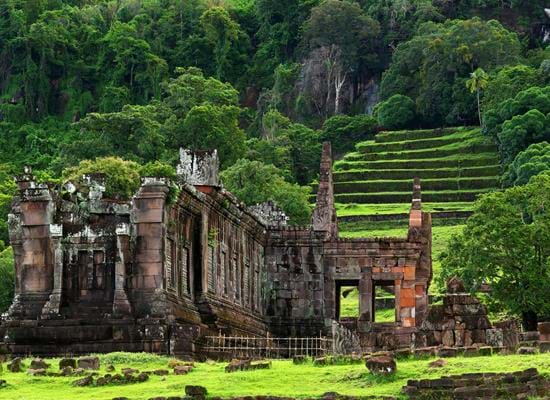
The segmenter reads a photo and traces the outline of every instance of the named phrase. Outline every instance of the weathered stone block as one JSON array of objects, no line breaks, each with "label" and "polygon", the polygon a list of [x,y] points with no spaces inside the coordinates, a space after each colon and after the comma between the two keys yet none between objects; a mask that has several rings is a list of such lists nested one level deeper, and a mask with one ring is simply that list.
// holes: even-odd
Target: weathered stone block
[{"label": "weathered stone block", "polygon": [[534,347],[521,347],[517,350],[517,354],[524,355],[528,355],[535,354],[537,353],[537,349]]},{"label": "weathered stone block", "polygon": [[81,368],[87,370],[98,370],[100,367],[100,361],[98,357],[83,357],[78,359],[78,368]]},{"label": "weathered stone block", "polygon": [[449,357],[453,357],[457,356],[457,349],[453,347],[444,347],[437,349],[437,356],[440,357],[448,358]]},{"label": "weathered stone block", "polygon": [[22,372],[23,370],[22,358],[16,357],[8,364],[8,367],[7,367],[10,372],[15,373]]},{"label": "weathered stone block", "polygon": [[376,357],[372,357],[366,360],[366,366],[372,374],[377,374],[386,375],[393,374],[396,370],[397,366],[395,361],[392,357],[388,356],[380,356]]},{"label": "weathered stone block", "polygon": [[208,393],[206,388],[202,386],[187,385],[186,387],[185,385],[185,395],[188,396],[195,398],[200,397],[200,398],[204,398]]},{"label": "weathered stone block", "polygon": [[59,362],[59,369],[62,369],[66,367],[69,367],[73,369],[77,367],[77,363],[75,359],[69,358],[62,358]]},{"label": "weathered stone block", "polygon": [[29,368],[33,370],[38,370],[43,369],[45,370],[49,368],[49,364],[44,361],[44,360],[40,358],[36,358],[32,360],[31,361],[30,366]]}]

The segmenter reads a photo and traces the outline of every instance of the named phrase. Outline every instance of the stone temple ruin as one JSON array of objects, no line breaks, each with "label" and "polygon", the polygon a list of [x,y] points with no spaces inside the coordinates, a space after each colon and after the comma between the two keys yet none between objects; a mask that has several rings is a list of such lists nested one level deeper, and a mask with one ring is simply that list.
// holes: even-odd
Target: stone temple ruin
[{"label": "stone temple ruin", "polygon": [[[463,317],[464,311],[480,314],[480,308],[462,295],[449,311],[428,308],[428,289],[432,275],[430,214],[421,211],[420,181],[415,179],[408,235],[404,238],[346,239],[339,238],[333,192],[331,146],[324,143],[316,205],[310,226],[288,226],[286,216],[274,203],[268,203],[248,208],[220,185],[217,152],[181,150],[177,189],[165,178],[145,177],[131,201],[123,202],[103,198],[105,183],[102,175],[88,175],[82,188],[68,183],[62,188],[36,183],[29,169],[17,178],[19,194],[13,201],[13,211],[9,218],[10,240],[14,250],[16,270],[16,295],[0,331],[9,350],[15,354],[48,354],[123,351],[143,351],[194,356],[201,355],[201,338],[219,334],[255,337],[338,337],[344,347],[368,349],[462,344],[486,341],[485,330],[494,329],[486,322],[481,326],[466,317],[472,327],[455,320],[452,308]],[[395,323],[377,323],[374,319],[375,311],[374,290],[376,286],[392,287],[395,294]],[[340,288],[355,285],[359,288],[359,318],[340,323],[339,308]],[[468,329],[475,331],[464,338]]]}]

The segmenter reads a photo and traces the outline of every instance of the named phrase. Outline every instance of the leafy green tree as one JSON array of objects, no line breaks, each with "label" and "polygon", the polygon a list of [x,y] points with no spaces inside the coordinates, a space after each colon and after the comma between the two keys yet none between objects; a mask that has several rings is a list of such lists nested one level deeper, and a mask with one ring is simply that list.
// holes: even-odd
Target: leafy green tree
[{"label": "leafy green tree", "polygon": [[426,125],[439,126],[446,124],[454,124],[473,123],[474,103],[473,95],[467,93],[465,81],[479,67],[489,72],[498,67],[518,63],[521,53],[521,45],[516,33],[508,31],[497,21],[483,21],[478,18],[467,20],[449,20],[441,24],[429,22],[422,25],[411,40],[399,44],[394,54],[389,69],[384,73],[381,85],[381,95],[384,100],[396,94],[410,96],[417,104],[417,111]]},{"label": "leafy green tree", "polygon": [[278,65],[293,59],[295,51],[299,43],[302,25],[309,15],[311,8],[318,4],[320,0],[282,0],[278,1],[266,0],[255,0],[255,15],[258,22],[258,27],[256,35],[260,42],[254,57],[254,61],[251,73],[254,78],[255,84],[260,88],[267,88],[273,86],[273,73]]},{"label": "leafy green tree", "polygon": [[84,174],[101,173],[105,175],[105,189],[104,197],[112,199],[123,200],[128,200],[138,190],[140,183],[140,165],[133,161],[129,161],[116,157],[106,157],[93,160],[83,160],[77,166],[66,168],[63,172],[62,176],[64,181],[70,181],[78,185],[82,185],[82,178]]},{"label": "leafy green tree", "polygon": [[103,40],[105,50],[101,56],[101,64],[110,77],[110,84],[114,86],[128,85],[133,100],[137,102],[146,101],[154,97],[159,98],[161,83],[167,72],[167,65],[165,61],[153,53],[148,43],[139,37],[137,27],[133,24],[116,21],[105,36]]},{"label": "leafy green tree", "polygon": [[377,122],[375,118],[365,114],[360,114],[355,116],[341,115],[337,115],[325,120],[321,133],[321,141],[327,141],[331,142],[334,154],[342,154],[353,149],[356,143],[362,141],[373,138],[377,127]]},{"label": "leafy green tree", "polygon": [[15,273],[13,252],[11,247],[4,248],[0,246],[0,313],[6,312],[11,304],[14,296],[15,283]]},{"label": "leafy green tree", "polygon": [[163,84],[164,94],[163,101],[175,114],[177,118],[182,118],[195,106],[209,104],[215,106],[238,106],[238,91],[234,89],[231,84],[222,82],[212,77],[205,77],[201,70],[193,67],[188,68],[176,68],[175,73],[176,76]]},{"label": "leafy green tree", "polygon": [[536,109],[533,109],[522,115],[516,116],[502,124],[502,130],[498,135],[500,143],[500,150],[503,162],[506,164],[510,163],[518,153],[525,149],[531,144],[546,141],[550,141],[550,113],[545,115]]},{"label": "leafy green tree", "polygon": [[513,162],[509,165],[507,170],[503,177],[503,181],[505,185],[510,186],[523,185],[529,182],[532,177],[546,171],[550,171],[550,144],[547,142],[540,142],[542,143],[531,144],[526,150],[519,153],[515,158]]},{"label": "leafy green tree", "polygon": [[141,177],[142,176],[162,177],[169,178],[175,180],[177,176],[175,168],[168,164],[157,160],[157,161],[147,163],[141,167],[139,172]]},{"label": "leafy green tree", "polygon": [[505,121],[510,120],[515,116],[520,116],[531,110],[537,110],[544,114],[550,113],[550,86],[544,87],[532,87],[520,92],[513,98],[507,100],[501,103],[496,107],[486,112],[484,116],[484,124],[482,129],[483,133],[498,139],[498,133],[502,130],[502,125]]},{"label": "leafy green tree", "polygon": [[166,139],[162,130],[162,121],[171,115],[170,111],[163,107],[161,103],[155,102],[148,105],[125,105],[120,112],[98,114],[100,113],[90,113],[78,123],[81,130],[79,137],[72,143],[66,146],[65,151],[66,157],[74,162],[84,159],[91,159],[98,156],[116,156],[134,160],[141,163],[156,160],[162,158],[165,148]]},{"label": "leafy green tree", "polygon": [[275,110],[271,110],[264,115],[262,123],[263,139],[251,141],[247,158],[273,164],[279,168],[283,173],[293,181],[303,185],[308,184],[317,176],[319,165],[321,149],[320,133],[301,124],[293,123],[285,116]]},{"label": "leafy green tree", "polygon": [[369,72],[373,73],[376,57],[375,47],[377,37],[379,33],[379,24],[367,15],[358,4],[337,0],[327,0],[312,9],[310,18],[304,23],[302,44],[307,53],[303,69],[305,76],[302,83],[304,87],[300,94],[305,98],[310,98],[314,104],[311,108],[324,111],[324,115],[341,114],[344,109],[344,94],[347,88],[357,76],[365,75]]},{"label": "leafy green tree", "polygon": [[232,164],[244,155],[245,149],[245,142],[246,136],[243,130],[238,126],[238,119],[240,112],[240,108],[233,106],[215,106],[208,104],[193,107],[187,114],[181,125],[181,133],[177,139],[178,147],[186,147],[196,149],[217,149],[219,153],[222,169]]},{"label": "leafy green tree", "polygon": [[413,100],[409,97],[402,95],[394,95],[385,101],[381,102],[377,107],[378,124],[382,127],[389,129],[396,129],[413,128],[414,126],[416,114],[416,106]]},{"label": "leafy green tree", "polygon": [[327,0],[312,9],[309,19],[303,25],[303,44],[309,50],[317,48],[334,46],[341,50],[342,63],[347,64],[346,67],[357,68],[358,60],[372,60],[375,40],[379,32],[379,24],[363,12],[358,4],[337,0]]},{"label": "leafy green tree", "polygon": [[482,90],[486,87],[489,81],[489,75],[481,68],[479,68],[470,74],[470,78],[466,82],[466,86],[471,92],[476,94],[478,115],[480,127],[482,125],[481,104],[481,94]]},{"label": "leafy green tree", "polygon": [[550,292],[547,287],[547,283],[550,278],[550,208],[546,206],[550,201],[550,174],[546,173],[534,177],[527,185],[516,187],[482,196],[475,204],[473,216],[469,218],[463,233],[452,238],[442,260],[442,280],[455,275],[462,277],[469,290],[475,291],[484,283],[490,284],[492,291],[489,300],[493,302],[492,307],[521,316],[525,330],[536,330],[537,317],[546,316],[550,311]]},{"label": "leafy green tree", "polygon": [[541,78],[537,69],[524,65],[516,65],[514,66],[505,66],[497,72],[492,74],[484,90],[484,94],[482,104],[482,110],[487,111],[496,108],[500,104],[508,99],[512,99],[520,92],[534,86],[539,86]]},{"label": "leafy green tree", "polygon": [[223,7],[212,7],[205,11],[200,18],[200,22],[205,34],[206,39],[212,44],[214,49],[215,69],[215,75],[217,79],[221,79],[225,78],[225,72],[228,61],[228,56],[232,46],[238,40],[240,33],[240,26],[236,22],[232,20],[228,12]]},{"label": "leafy green tree", "polygon": [[254,161],[242,159],[226,170],[222,172],[222,179],[227,189],[248,205],[252,205],[270,200],[275,201],[285,212],[294,224],[304,224],[309,222],[311,210],[308,200],[308,196],[310,191],[310,187],[301,187],[297,185],[286,182],[282,176],[281,172],[273,165],[266,165],[259,161]]}]

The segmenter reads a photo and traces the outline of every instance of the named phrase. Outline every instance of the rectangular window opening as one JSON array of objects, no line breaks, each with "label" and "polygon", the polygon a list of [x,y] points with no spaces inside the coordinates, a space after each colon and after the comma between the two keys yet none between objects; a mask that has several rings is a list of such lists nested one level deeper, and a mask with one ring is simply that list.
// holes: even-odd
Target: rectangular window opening
[{"label": "rectangular window opening", "polygon": [[393,282],[375,282],[374,287],[374,323],[396,323],[395,292]]}]

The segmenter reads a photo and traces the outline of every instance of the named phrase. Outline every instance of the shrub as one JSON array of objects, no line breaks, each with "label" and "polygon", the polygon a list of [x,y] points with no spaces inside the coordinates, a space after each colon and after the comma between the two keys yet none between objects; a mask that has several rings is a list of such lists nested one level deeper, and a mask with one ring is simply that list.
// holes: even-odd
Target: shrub
[{"label": "shrub", "polygon": [[83,175],[94,173],[101,173],[105,175],[106,185],[105,197],[120,200],[126,200],[131,198],[131,197],[139,187],[140,183],[140,165],[136,162],[124,160],[117,157],[107,157],[94,160],[83,160],[76,166],[65,169],[62,174],[65,181],[71,181],[81,185]]},{"label": "shrub", "polygon": [[291,184],[283,179],[281,171],[272,165],[267,165],[261,162],[242,159],[226,170],[222,174],[223,181],[227,188],[231,192],[248,205],[252,205],[270,200],[275,201],[285,212],[290,218],[292,223],[303,224],[309,221],[311,211],[308,200],[308,195],[310,191],[310,187],[302,187],[296,184]]},{"label": "shrub", "polygon": [[546,142],[539,143],[530,145],[527,149],[516,156],[513,162],[509,165],[508,169],[503,177],[503,181],[506,186],[522,185],[528,183],[531,178],[545,171],[550,170],[550,144]]},{"label": "shrub", "polygon": [[373,137],[376,130],[376,119],[366,114],[362,114],[354,116],[337,115],[330,118],[325,121],[321,134],[321,140],[332,142],[332,148],[335,154],[342,154],[353,149],[356,143]]},{"label": "shrub", "polygon": [[387,100],[379,104],[378,109],[378,122],[380,126],[389,129],[400,129],[412,127],[416,114],[414,101],[409,97],[402,95],[394,95]]},{"label": "shrub", "polygon": [[545,140],[550,141],[550,114],[545,115],[540,111],[533,109],[522,115],[516,116],[502,124],[502,130],[498,135],[500,142],[500,149],[502,161],[506,164],[510,163],[518,153],[526,149],[531,144],[540,142]]}]

